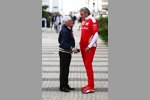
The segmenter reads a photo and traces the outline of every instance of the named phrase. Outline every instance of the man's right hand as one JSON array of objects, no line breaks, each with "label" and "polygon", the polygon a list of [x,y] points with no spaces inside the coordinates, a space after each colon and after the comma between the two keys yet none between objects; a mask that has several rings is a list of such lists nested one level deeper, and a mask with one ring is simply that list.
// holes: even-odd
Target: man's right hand
[{"label": "man's right hand", "polygon": [[74,53],[78,53],[77,48],[72,48],[72,52]]}]

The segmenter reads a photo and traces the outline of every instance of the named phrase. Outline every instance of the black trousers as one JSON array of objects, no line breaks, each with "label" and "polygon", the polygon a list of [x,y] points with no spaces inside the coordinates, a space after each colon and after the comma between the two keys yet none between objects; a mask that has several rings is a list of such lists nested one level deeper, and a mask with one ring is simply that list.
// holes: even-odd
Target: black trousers
[{"label": "black trousers", "polygon": [[60,88],[63,87],[67,87],[68,85],[68,80],[69,72],[69,68],[72,56],[71,57],[71,53],[66,53],[59,51],[60,63],[60,78],[59,76],[60,80]]}]

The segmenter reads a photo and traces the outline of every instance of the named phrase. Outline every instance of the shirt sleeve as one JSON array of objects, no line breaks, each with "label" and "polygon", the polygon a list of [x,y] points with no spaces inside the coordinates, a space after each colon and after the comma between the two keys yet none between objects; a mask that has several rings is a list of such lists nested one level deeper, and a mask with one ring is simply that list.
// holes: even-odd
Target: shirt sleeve
[{"label": "shirt sleeve", "polygon": [[92,23],[93,34],[96,34],[94,33],[98,32],[98,24],[99,23],[96,22]]},{"label": "shirt sleeve", "polygon": [[89,45],[87,46],[90,48],[95,44],[98,38],[98,32],[96,32],[93,37]]}]

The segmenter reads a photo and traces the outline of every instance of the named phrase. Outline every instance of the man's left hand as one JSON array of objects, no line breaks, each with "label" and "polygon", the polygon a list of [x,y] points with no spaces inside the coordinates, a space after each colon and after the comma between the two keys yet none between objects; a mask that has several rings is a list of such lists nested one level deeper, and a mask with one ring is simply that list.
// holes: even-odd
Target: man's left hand
[{"label": "man's left hand", "polygon": [[89,51],[90,49],[88,46],[85,50],[85,51]]}]

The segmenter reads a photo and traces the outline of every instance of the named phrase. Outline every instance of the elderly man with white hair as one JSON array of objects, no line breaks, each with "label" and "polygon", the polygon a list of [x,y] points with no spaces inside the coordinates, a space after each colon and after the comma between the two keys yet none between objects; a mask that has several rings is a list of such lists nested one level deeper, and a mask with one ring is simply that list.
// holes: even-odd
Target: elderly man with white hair
[{"label": "elderly man with white hair", "polygon": [[63,25],[60,31],[58,39],[59,45],[60,50],[59,48],[60,65],[60,88],[59,86],[60,91],[65,92],[70,92],[70,90],[75,90],[75,88],[71,88],[68,83],[69,69],[70,64],[72,56],[72,54],[71,56],[72,52],[76,53],[78,52],[76,48],[75,47],[75,40],[73,36],[72,29],[73,23],[70,17],[68,16],[64,16],[63,19]]}]

